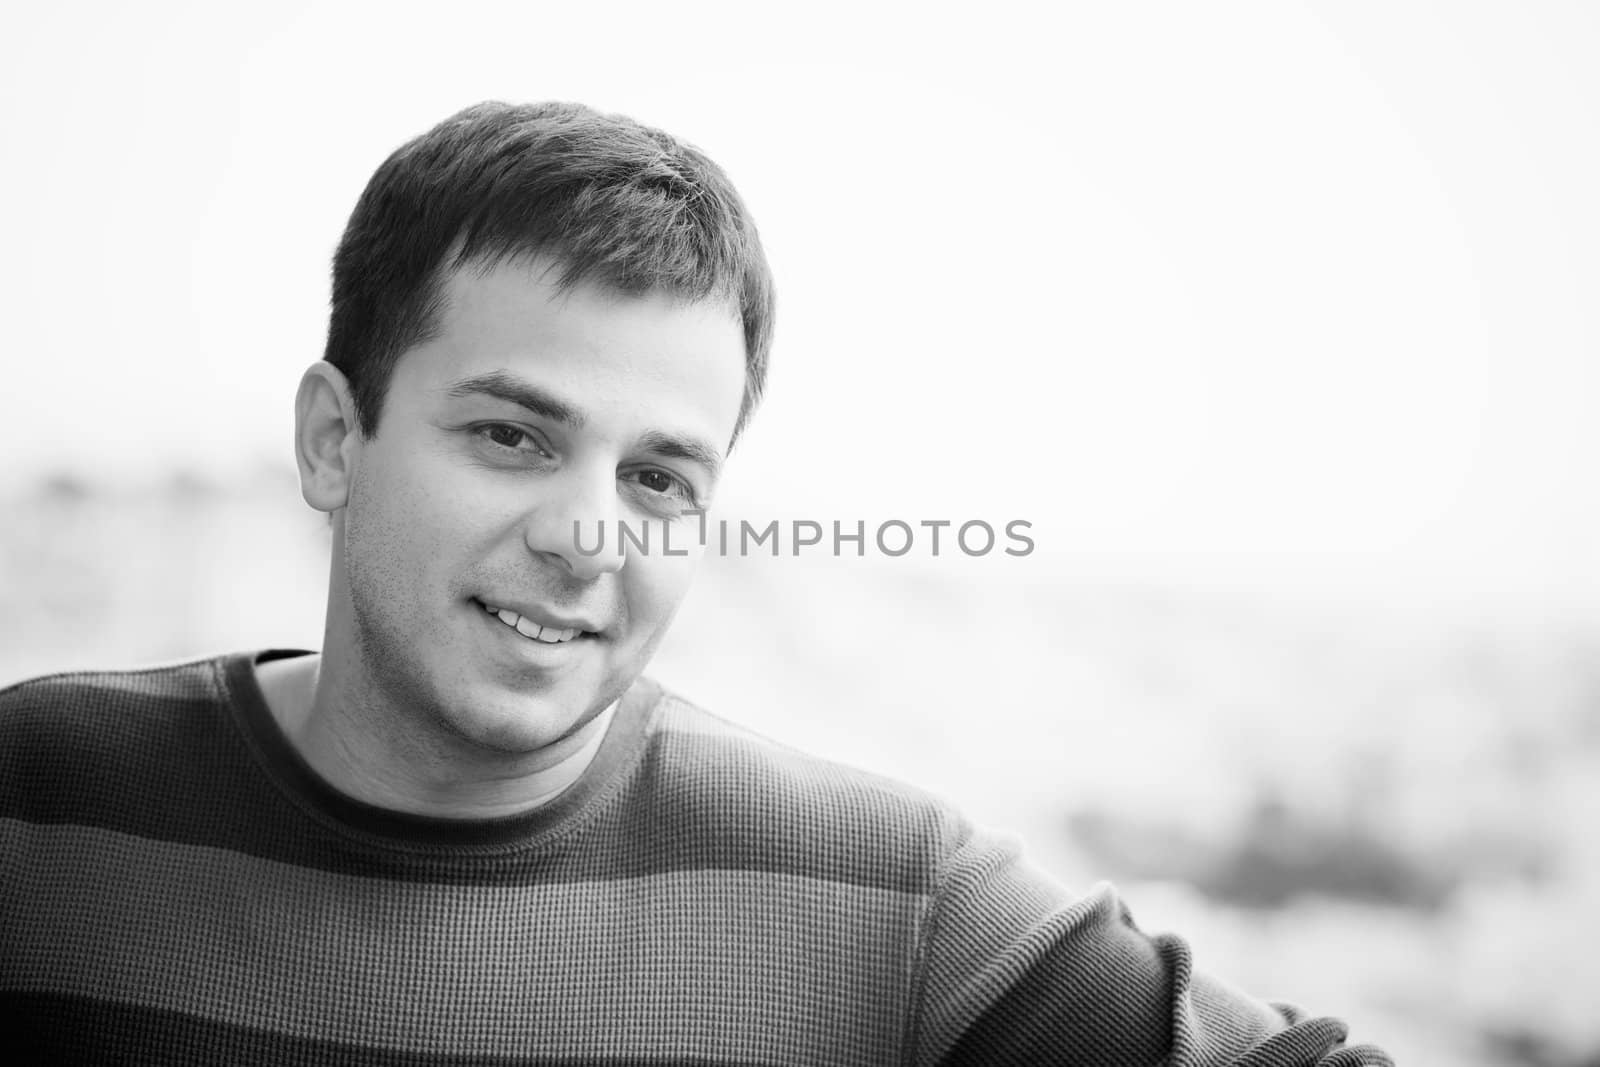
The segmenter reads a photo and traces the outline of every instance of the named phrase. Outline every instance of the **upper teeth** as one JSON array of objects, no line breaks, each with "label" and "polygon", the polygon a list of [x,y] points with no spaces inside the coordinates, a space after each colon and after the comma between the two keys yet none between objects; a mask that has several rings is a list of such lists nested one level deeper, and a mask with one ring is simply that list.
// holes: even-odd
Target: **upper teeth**
[{"label": "upper teeth", "polygon": [[485,603],[486,611],[497,616],[506,625],[514,628],[526,637],[548,643],[557,643],[569,641],[581,631],[577,629],[558,629],[551,627],[544,627],[508,609],[500,609]]}]

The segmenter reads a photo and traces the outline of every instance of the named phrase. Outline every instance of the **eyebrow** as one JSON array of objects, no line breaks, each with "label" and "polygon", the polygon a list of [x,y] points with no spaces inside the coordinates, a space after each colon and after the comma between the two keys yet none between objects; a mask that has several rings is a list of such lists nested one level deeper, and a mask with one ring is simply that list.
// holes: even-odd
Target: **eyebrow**
[{"label": "eyebrow", "polygon": [[518,405],[540,416],[580,430],[587,420],[577,408],[553,395],[515,376],[502,371],[495,371],[455,381],[449,387],[447,393],[452,399],[484,395]]},{"label": "eyebrow", "polygon": [[675,458],[694,463],[704,468],[714,481],[719,477],[722,465],[722,455],[711,446],[695,438],[680,437],[657,431],[650,431],[641,436],[640,445],[646,451],[665,458]]},{"label": "eyebrow", "polygon": [[[585,425],[586,418],[577,408],[556,396],[504,371],[494,371],[456,381],[447,388],[447,395],[453,398],[487,396],[515,404],[547,419],[578,429]],[[719,450],[698,439],[652,430],[642,435],[638,444],[643,450],[660,457],[679,459],[699,465],[715,480],[720,476],[723,460]]]}]

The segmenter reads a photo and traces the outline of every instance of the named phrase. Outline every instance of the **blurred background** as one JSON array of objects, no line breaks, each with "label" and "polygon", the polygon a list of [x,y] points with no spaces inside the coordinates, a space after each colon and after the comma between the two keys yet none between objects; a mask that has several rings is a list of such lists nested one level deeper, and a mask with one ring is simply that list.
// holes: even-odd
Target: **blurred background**
[{"label": "blurred background", "polygon": [[290,453],[291,401],[300,371],[322,351],[328,259],[363,183],[389,150],[477,99],[575,98],[673,130],[724,163],[756,213],[780,282],[780,322],[769,399],[734,456],[717,516],[768,519],[1032,522],[1033,554],[711,558],[652,673],[697,702],[789,742],[924,785],[1025,842],[1035,861],[1075,886],[1114,879],[1143,927],[1187,935],[1202,967],[1254,992],[1341,1016],[1408,1065],[1600,1065],[1600,515],[1594,491],[1600,264],[1600,9],[1579,3],[793,5],[321,4],[254,6],[171,3],[32,5],[3,16],[0,55],[5,366],[0,391],[0,684],[40,672],[319,643],[328,530],[299,499]]}]

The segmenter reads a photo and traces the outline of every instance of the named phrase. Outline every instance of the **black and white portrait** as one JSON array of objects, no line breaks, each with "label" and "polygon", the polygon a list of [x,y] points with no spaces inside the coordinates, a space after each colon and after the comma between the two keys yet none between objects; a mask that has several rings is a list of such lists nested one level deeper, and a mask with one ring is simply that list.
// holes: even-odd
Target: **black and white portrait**
[{"label": "black and white portrait", "polygon": [[1574,4],[843,5],[469,3],[36,6],[0,17],[5,338],[0,463],[0,1060],[48,1063],[994,1064],[1577,1067],[1599,1064],[1600,506],[1596,504],[1600,321],[1600,10]]}]

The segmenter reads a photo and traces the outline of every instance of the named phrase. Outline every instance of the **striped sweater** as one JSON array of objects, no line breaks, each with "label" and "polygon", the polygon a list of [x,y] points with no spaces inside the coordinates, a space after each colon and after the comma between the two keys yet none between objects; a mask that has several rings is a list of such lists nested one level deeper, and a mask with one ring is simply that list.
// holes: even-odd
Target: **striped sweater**
[{"label": "striped sweater", "polygon": [[791,751],[723,721],[642,680],[628,692],[589,771],[555,802],[523,816],[468,822],[399,814],[359,803],[322,783],[277,729],[254,678],[251,654],[140,671],[64,674],[26,682],[0,693],[0,1060],[57,1063],[712,1065],[1155,1064],[1349,1067],[1390,1062],[1371,1047],[1345,1047],[1343,1024],[1256,1001],[1193,971],[1182,940],[1141,933],[1109,885],[1072,897],[933,798],[899,784]]}]

